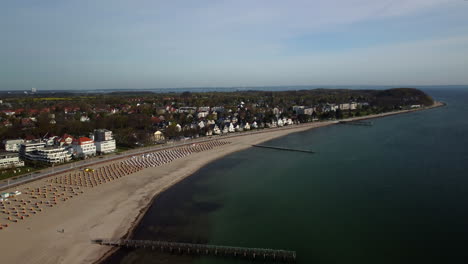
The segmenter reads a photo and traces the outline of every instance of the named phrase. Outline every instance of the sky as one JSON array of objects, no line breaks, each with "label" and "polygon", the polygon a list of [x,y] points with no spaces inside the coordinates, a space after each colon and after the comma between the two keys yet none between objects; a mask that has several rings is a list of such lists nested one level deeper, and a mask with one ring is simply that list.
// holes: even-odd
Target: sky
[{"label": "sky", "polygon": [[192,87],[218,87],[308,85],[425,85],[468,84],[468,0],[236,0],[166,0],[0,0],[0,90],[28,90],[34,87],[39,90],[62,89],[66,90],[87,89],[138,89]]}]

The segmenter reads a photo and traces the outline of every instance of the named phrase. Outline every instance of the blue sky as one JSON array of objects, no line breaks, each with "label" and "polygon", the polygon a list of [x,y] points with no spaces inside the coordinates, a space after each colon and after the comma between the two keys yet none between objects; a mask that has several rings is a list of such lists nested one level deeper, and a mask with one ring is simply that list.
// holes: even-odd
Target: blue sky
[{"label": "blue sky", "polygon": [[281,85],[412,85],[468,84],[468,1],[460,0],[326,0],[288,0],[239,0],[233,1],[211,0],[186,1],[176,0],[167,1],[147,0],[82,0],[78,1],[54,0],[1,0],[0,8],[0,90],[47,89],[163,88],[180,87],[260,86]]}]

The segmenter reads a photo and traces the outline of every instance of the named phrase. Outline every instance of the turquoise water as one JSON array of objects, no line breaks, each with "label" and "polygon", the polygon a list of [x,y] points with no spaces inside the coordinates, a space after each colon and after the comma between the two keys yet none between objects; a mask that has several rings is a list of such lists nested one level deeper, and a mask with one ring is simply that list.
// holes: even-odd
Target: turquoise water
[{"label": "turquoise water", "polygon": [[[287,249],[297,251],[298,263],[465,263],[468,228],[468,116],[468,90],[441,91],[431,90],[431,95],[448,103],[446,107],[373,120],[373,127],[337,125],[289,135],[269,142],[269,145],[293,147],[314,150],[317,154],[297,153],[253,148],[230,155],[203,168],[189,178],[164,193],[152,206],[135,232],[136,239],[155,239],[239,246]],[[245,263],[246,261],[166,255],[142,250],[130,251],[122,250],[106,261],[112,263]]]}]

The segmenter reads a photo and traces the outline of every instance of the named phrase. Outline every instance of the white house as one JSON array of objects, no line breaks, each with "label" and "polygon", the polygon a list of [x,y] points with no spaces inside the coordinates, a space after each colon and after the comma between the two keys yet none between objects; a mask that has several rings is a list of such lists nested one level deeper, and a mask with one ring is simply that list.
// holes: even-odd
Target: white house
[{"label": "white house", "polygon": [[201,120],[198,124],[198,127],[202,129],[203,128],[205,127],[205,123],[202,121]]},{"label": "white house", "polygon": [[74,156],[77,157],[83,158],[96,155],[96,146],[94,140],[91,139],[87,137],[80,137],[80,138],[73,140],[72,145]]},{"label": "white house", "polygon": [[206,118],[209,114],[209,112],[205,111],[201,112],[198,112],[197,115],[198,118]]},{"label": "white house", "polygon": [[221,133],[221,131],[217,125],[215,125],[213,129],[213,133],[216,135],[220,135]]},{"label": "white house", "polygon": [[235,128],[233,124],[234,123],[230,123],[228,130],[229,133],[231,133],[235,132]]},{"label": "white house", "polygon": [[205,106],[203,107],[198,107],[198,112],[209,112],[210,111],[210,107],[209,106]]},{"label": "white house", "polygon": [[116,149],[116,143],[114,139],[110,140],[102,141],[95,141],[96,148],[96,152],[99,153],[105,154],[114,152]]},{"label": "white house", "polygon": [[279,127],[282,127],[284,124],[282,119],[280,119],[282,118],[278,119],[277,124]]},{"label": "white house", "polygon": [[315,110],[315,108],[311,107],[313,108],[305,108],[303,111],[304,114],[307,115],[312,115]]},{"label": "white house", "polygon": [[350,108],[350,104],[348,103],[343,103],[345,104],[340,104],[339,107],[340,110],[349,110]]},{"label": "white house", "polygon": [[57,141],[54,143],[61,146],[66,145],[71,145],[73,141],[74,138],[71,136],[67,134],[64,134],[62,137],[54,139]]},{"label": "white house", "polygon": [[154,134],[154,140],[157,141],[161,141],[165,139],[164,134],[160,131],[156,131]]}]

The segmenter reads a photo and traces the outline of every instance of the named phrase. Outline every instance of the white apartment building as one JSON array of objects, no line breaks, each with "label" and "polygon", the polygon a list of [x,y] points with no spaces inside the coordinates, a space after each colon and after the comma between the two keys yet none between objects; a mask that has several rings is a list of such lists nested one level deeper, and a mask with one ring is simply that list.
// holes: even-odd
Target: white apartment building
[{"label": "white apartment building", "polygon": [[77,157],[83,158],[96,155],[96,150],[97,148],[95,144],[94,140],[91,139],[87,137],[80,137],[80,138],[73,140],[72,144],[73,152],[74,156]]},{"label": "white apartment building", "polygon": [[25,156],[25,154],[31,152],[35,151],[39,149],[43,149],[45,147],[46,143],[38,141],[34,141],[30,142],[24,142],[24,143],[20,145],[20,149],[19,150],[20,156]]},{"label": "white apartment building", "polygon": [[95,141],[96,151],[98,153],[105,154],[114,152],[116,149],[116,143],[114,139],[110,140],[102,141]]},{"label": "white apartment building", "polygon": [[28,160],[35,161],[39,161],[53,164],[67,162],[71,160],[71,158],[72,154],[68,151],[66,147],[54,146],[49,146],[47,147],[39,148],[35,150],[29,152],[23,153],[25,154],[21,156]]},{"label": "white apartment building", "polygon": [[96,152],[101,154],[105,154],[114,152],[116,149],[116,143],[114,139],[113,138],[112,131],[104,129],[96,129],[95,131],[94,129],[94,134],[92,135],[92,139],[94,139],[94,143],[96,147]]},{"label": "white apartment building", "polygon": [[21,161],[19,158],[18,154],[14,153],[0,153],[0,168],[11,168],[20,167],[24,166],[24,161]]}]

